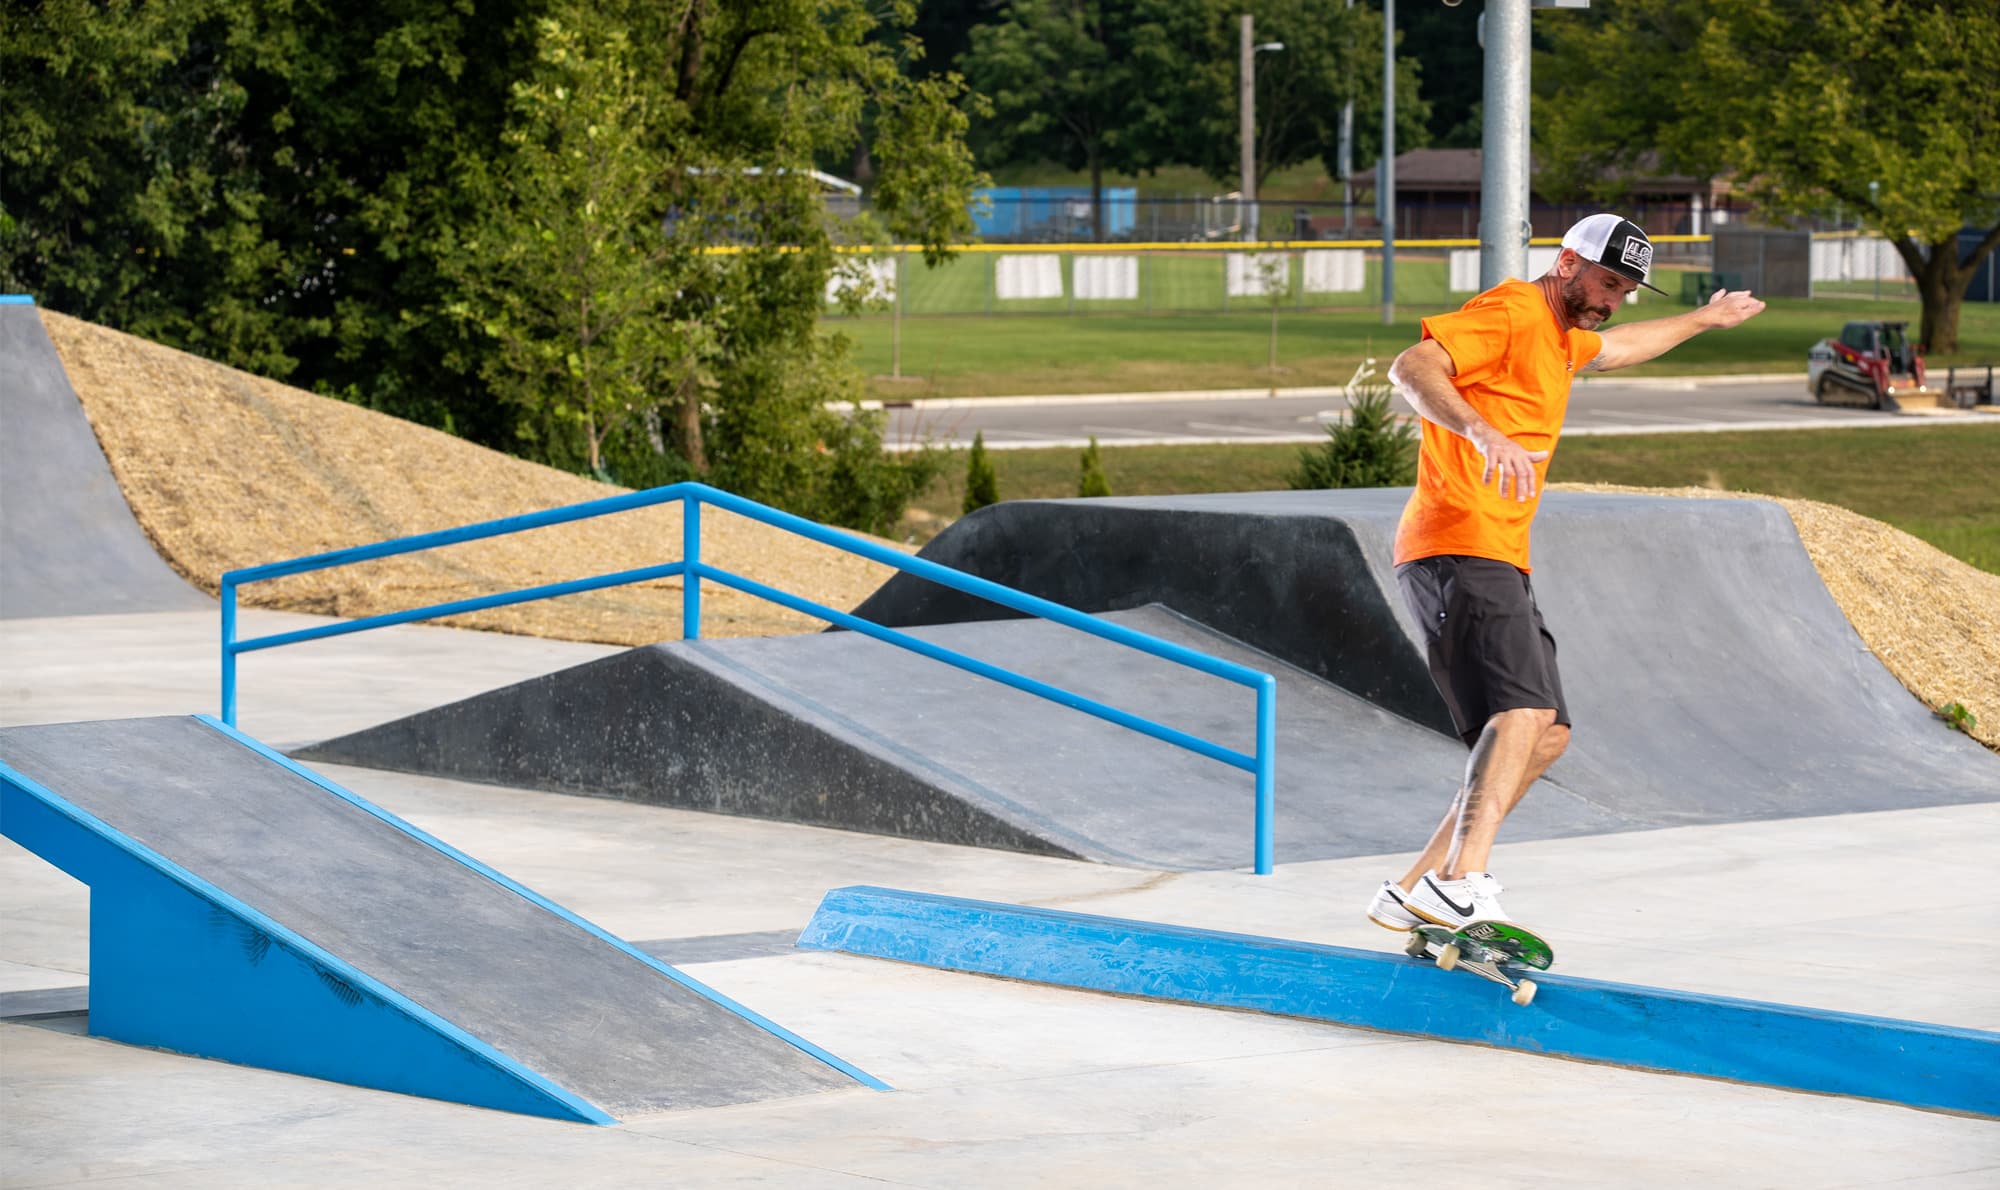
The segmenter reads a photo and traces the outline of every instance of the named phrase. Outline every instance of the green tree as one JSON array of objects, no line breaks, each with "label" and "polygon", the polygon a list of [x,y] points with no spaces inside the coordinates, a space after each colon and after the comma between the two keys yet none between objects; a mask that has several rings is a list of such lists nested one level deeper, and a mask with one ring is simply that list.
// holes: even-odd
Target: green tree
[{"label": "green tree", "polygon": [[[524,408],[523,435],[543,439],[543,455],[579,458],[593,474],[608,479],[603,453],[608,440],[655,410],[654,392],[689,377],[697,386],[717,348],[712,324],[672,321],[676,282],[690,247],[659,222],[652,193],[670,164],[647,137],[657,118],[654,89],[642,85],[632,65],[629,41],[621,28],[579,28],[554,16],[538,22],[538,67],[515,87],[514,118],[501,139],[513,149],[501,162],[484,209],[447,265],[464,288],[453,312],[476,323],[495,345],[482,370],[497,393]],[[692,470],[707,471],[697,424],[684,446]],[[558,439],[572,431],[581,436],[576,450]]]},{"label": "green tree", "polygon": [[[1273,173],[1318,158],[1331,176],[1337,175],[1340,111],[1349,99],[1356,103],[1354,160],[1358,165],[1380,155],[1381,12],[1377,9],[1340,7],[1307,0],[1137,0],[1133,39],[1136,73],[1144,88],[1136,134],[1147,160],[1192,165],[1231,189],[1240,182],[1239,72],[1240,13],[1251,13],[1258,42],[1282,41],[1284,50],[1258,55],[1256,69],[1256,167],[1259,186]],[[1401,150],[1426,145],[1428,109],[1420,97],[1418,65],[1399,51],[1397,67],[1397,138]]]},{"label": "green tree", "polygon": [[[1991,85],[1992,64],[2000,59],[2000,10],[1988,0],[1825,0],[1630,0],[1583,19],[1547,23],[1551,52],[1537,63],[1536,135],[1544,190],[1575,188],[1615,197],[1590,182],[1609,166],[1638,167],[1655,151],[1665,169],[1702,176],[1731,172],[1769,217],[1782,218],[1854,211],[1894,244],[1915,278],[1922,301],[1922,342],[1934,352],[1957,350],[1959,305],[1979,262],[2000,242],[2000,92]],[[1957,233],[1969,223],[1986,231],[1970,253],[1960,253]],[[1634,71],[1633,62],[1673,61],[1671,71]]]},{"label": "green tree", "polygon": [[990,164],[1048,159],[1089,173],[1093,204],[1093,239],[1103,240],[1102,178],[1106,169],[1131,173],[1152,166],[1138,134],[1140,97],[1148,83],[1137,75],[1132,51],[1134,6],[1118,0],[1011,0],[999,21],[971,29],[970,48],[960,60],[971,88],[990,102],[990,110],[973,131],[983,160]]},{"label": "green tree", "polygon": [[1099,445],[1093,434],[1081,455],[1080,465],[1079,496],[1083,498],[1108,497],[1112,492],[1103,468]]},{"label": "green tree", "polygon": [[1285,477],[1289,487],[1296,490],[1316,489],[1405,486],[1414,483],[1418,445],[1418,432],[1392,414],[1389,387],[1378,385],[1360,389],[1343,418],[1327,427],[1327,440],[1313,448],[1301,448],[1297,466]]},{"label": "green tree", "polygon": [[[904,0],[688,0],[671,8],[637,1],[421,0],[346,8],[239,0],[49,0],[0,23],[0,76],[9,80],[0,136],[0,280],[67,312],[569,467],[602,469],[632,484],[693,474],[810,515],[824,507],[875,522],[879,499],[909,487],[904,467],[936,469],[924,451],[878,459],[881,418],[826,409],[854,391],[845,342],[818,329],[838,227],[810,171],[814,160],[872,134],[878,226],[940,260],[972,229],[966,201],[976,183],[957,76],[905,77],[903,43],[882,33],[913,13]],[[547,19],[578,36],[575,59],[552,63]],[[557,315],[546,293],[560,281],[593,307]],[[609,123],[575,118],[592,103]]]},{"label": "green tree", "polygon": [[976,433],[970,453],[962,511],[968,514],[999,501],[997,474],[983,441],[983,431]]}]

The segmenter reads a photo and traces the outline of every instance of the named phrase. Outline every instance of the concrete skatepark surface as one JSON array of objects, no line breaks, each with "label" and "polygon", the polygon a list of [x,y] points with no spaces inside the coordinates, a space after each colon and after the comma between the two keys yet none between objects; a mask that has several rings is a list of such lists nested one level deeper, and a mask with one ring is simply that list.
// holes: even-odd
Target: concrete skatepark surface
[{"label": "concrete skatepark surface", "polygon": [[[1359,917],[1374,882],[1400,869],[1420,835],[1311,860],[1288,858],[1282,820],[1278,872],[1180,871],[961,846],[376,770],[331,767],[331,777],[610,930],[690,965],[692,976],[885,1078],[897,1091],[846,1090],[645,1114],[613,1129],[567,1125],[110,1043],[87,1035],[89,891],[10,842],[0,844],[0,1178],[10,1185],[690,1184],[695,1185],[1408,1185],[1440,1177],[1439,1103],[1451,1104],[1453,1144],[1478,1153],[1483,1186],[1990,1186],[2000,1179],[2000,1124],[1897,1106],[1596,1066],[1301,1021],[1032,987],[785,947],[829,887],[880,884],[1248,933],[1392,949],[1398,941]],[[1688,804],[1760,795],[1748,811],[1694,824],[1668,815],[1620,835],[1504,832],[1496,860],[1516,912],[1559,941],[1566,972],[1995,1031],[2000,1023],[2000,955],[1964,944],[1962,923],[1911,906],[1945,875],[2000,864],[1990,753],[1962,750],[1906,695],[1879,698],[1871,659],[1834,646],[1796,683],[1858,700],[1839,737],[1786,730],[1781,712],[1724,700],[1665,723],[1678,747],[1730,784],[1691,785]],[[457,701],[490,685],[608,657],[606,649],[412,626],[284,651],[246,672],[245,725],[271,741],[317,740]],[[215,627],[212,610],[92,616],[74,604],[0,618],[0,725],[213,709]],[[1235,622],[1190,624],[1144,604],[1193,610],[1156,592],[1115,607],[1163,631],[1223,634],[1296,665],[1287,693],[1418,761],[1463,756],[1421,704],[1428,681],[1406,633],[1320,632],[1316,653],[1255,622],[1247,596]],[[850,697],[861,671],[809,665],[869,642],[829,634],[824,652],[711,652],[710,670],[791,698]],[[1790,627],[1759,618],[1720,634],[1738,665],[1700,658],[1699,672],[1749,684],[1767,665],[1787,674],[1824,626],[1807,614]],[[1634,631],[1555,604],[1557,561],[1539,558],[1542,593],[1574,676],[1583,637]],[[1372,569],[1339,588],[1353,624],[1401,616]],[[1365,560],[1380,559],[1382,538],[1363,509],[1318,532]],[[1410,776],[1413,819],[1433,821],[1452,779],[1426,770]],[[934,723],[926,741],[969,769],[991,763],[960,729]],[[303,909],[333,919],[378,902],[344,889]],[[939,630],[1004,644],[1030,625],[954,623]],[[284,811],[270,820],[308,870],[313,839]],[[1406,812],[1361,789],[1343,816],[1371,820]],[[1570,790],[1537,789],[1514,822],[1577,800]],[[1209,722],[1210,705],[1168,690],[1161,711]],[[431,942],[460,947],[481,939],[476,912]],[[178,803],[132,787],[133,801],[172,826]],[[1661,789],[1639,789],[1620,813],[1678,807]],[[150,789],[165,769],[136,752],[118,759]],[[1229,511],[1253,559],[1285,539],[1243,533],[1241,508]],[[533,963],[543,945],[483,954],[494,965]],[[1831,778],[1850,771],[1889,790],[1850,795]],[[1810,790],[1769,779],[1778,760],[1812,776]],[[1080,543],[1051,536],[1042,548],[1058,567]],[[312,899],[282,871],[264,874],[285,896]],[[40,546],[6,539],[1,571]],[[1674,662],[1672,634],[1634,650]],[[1733,575],[1758,581],[1775,566],[1754,556]],[[1837,749],[1830,761],[1778,749],[1805,743]],[[1247,803],[1248,776],[1222,770],[1232,797]],[[1880,735],[1888,755],[1870,768],[1857,755]],[[1632,532],[1577,549],[1632,549]],[[1247,820],[1220,834],[1247,853]],[[176,598],[138,577],[135,597]],[[242,850],[229,833],[192,845]],[[1710,561],[1699,541],[1671,557]],[[1601,717],[1579,727],[1618,739]],[[859,713],[845,731],[882,730]]]},{"label": "concrete skatepark surface", "polygon": [[[1411,1185],[1438,1177],[1437,1103],[1477,1104],[1453,1135],[1481,1154],[1480,1183],[1497,1187],[1603,1186],[1987,1187],[2000,1172],[2000,1124],[1893,1106],[1622,1070],[1267,1017],[1054,990],[835,955],[772,950],[771,936],[800,929],[829,887],[868,882],[1345,945],[1392,948],[1358,907],[1403,855],[1282,864],[1271,878],[1231,872],[1165,873],[334,766],[332,778],[626,938],[676,940],[695,978],[801,1032],[896,1086],[642,1117],[614,1128],[570,1126],[94,1041],[76,1013],[0,1020],[0,1174],[12,1185],[520,1184],[1209,1186],[1238,1184]],[[1498,857],[1518,913],[1561,941],[1563,970],[1591,976],[1989,1029],[2000,1027],[2000,957],[1964,948],[1950,920],[1909,914],[1910,894],[1956,868],[1999,860],[2000,807],[1977,804],[1524,842],[1503,838]],[[416,626],[298,648],[299,663],[274,655],[246,690],[245,721],[281,735],[332,711],[337,722],[446,702],[465,693],[453,666],[496,676],[604,656],[604,649]],[[101,717],[199,710],[214,699],[213,617],[156,615],[0,624],[10,686],[34,694],[0,703],[7,722],[40,709],[93,707]],[[86,890],[34,857],[0,841],[0,1000],[88,979]],[[1781,937],[1749,924],[1743,906],[1785,922]],[[1640,874],[1647,896],[1601,896]],[[328,673],[363,687],[335,691]]]},{"label": "concrete skatepark surface", "polygon": [[162,561],[132,515],[33,305],[0,303],[0,461],[0,619],[201,608],[210,602]]}]

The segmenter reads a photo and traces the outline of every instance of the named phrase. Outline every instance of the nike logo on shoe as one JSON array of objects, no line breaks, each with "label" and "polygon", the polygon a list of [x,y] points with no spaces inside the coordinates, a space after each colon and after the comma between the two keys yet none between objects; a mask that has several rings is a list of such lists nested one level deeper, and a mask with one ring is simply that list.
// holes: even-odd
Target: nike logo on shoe
[{"label": "nike logo on shoe", "polygon": [[1432,878],[1424,876],[1425,882],[1440,901],[1454,912],[1463,917],[1468,917],[1472,915],[1476,906],[1472,904],[1461,906],[1449,898]]}]

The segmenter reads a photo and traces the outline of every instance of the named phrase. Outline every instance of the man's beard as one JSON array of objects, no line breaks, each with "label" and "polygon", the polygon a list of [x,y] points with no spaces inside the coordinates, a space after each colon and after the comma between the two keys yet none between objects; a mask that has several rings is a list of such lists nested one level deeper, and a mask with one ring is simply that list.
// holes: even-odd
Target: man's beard
[{"label": "man's beard", "polygon": [[1611,307],[1593,306],[1580,276],[1564,284],[1561,293],[1565,316],[1570,323],[1580,325],[1586,315],[1595,317],[1599,324],[1610,319],[1614,312]]}]

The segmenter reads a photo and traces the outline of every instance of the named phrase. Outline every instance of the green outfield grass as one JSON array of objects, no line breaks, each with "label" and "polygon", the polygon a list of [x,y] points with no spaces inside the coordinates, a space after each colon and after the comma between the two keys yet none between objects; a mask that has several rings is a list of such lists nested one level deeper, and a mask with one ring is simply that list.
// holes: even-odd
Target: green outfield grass
[{"label": "green outfield grass", "polygon": [[[1888,522],[1981,569],[2000,574],[2000,416],[1990,425],[1880,429],[1575,437],[1562,441],[1549,476],[1554,482],[1596,482],[1655,487],[1695,486],[1820,500]],[[1158,495],[1283,489],[1301,448],[1296,446],[1191,446],[1101,447],[1104,471],[1115,495]],[[1077,494],[1081,452],[1071,449],[991,451],[1003,499],[1072,497]],[[963,498],[963,457],[920,498],[917,507],[939,521],[957,517]]]},{"label": "green outfield grass", "polygon": [[[1384,367],[1394,354],[1418,339],[1420,317],[1458,306],[1464,295],[1444,295],[1441,264],[1433,297],[1400,305],[1393,325],[1383,326],[1379,307],[1282,308],[1278,318],[1278,373],[1265,368],[1271,319],[1268,307],[1243,298],[1229,310],[1190,314],[1130,312],[1067,316],[1013,316],[1001,309],[990,315],[906,317],[900,321],[902,380],[890,380],[892,320],[886,316],[827,319],[826,328],[848,336],[874,396],[900,398],[1323,385],[1344,383],[1363,357],[1374,356]],[[1916,320],[1920,312],[1909,302],[1781,299],[1745,327],[1696,338],[1655,362],[1629,371],[1632,376],[1805,371],[1807,349],[1852,318]],[[1950,363],[2000,362],[2000,304],[1968,303],[1961,308],[1961,350],[1928,361],[1939,374]],[[1620,318],[1641,318],[1679,312],[1686,308],[1664,298],[1632,307]],[[1206,257],[1216,271],[1209,294],[1221,291],[1220,257]],[[1409,271],[1398,261],[1399,282]]]}]

